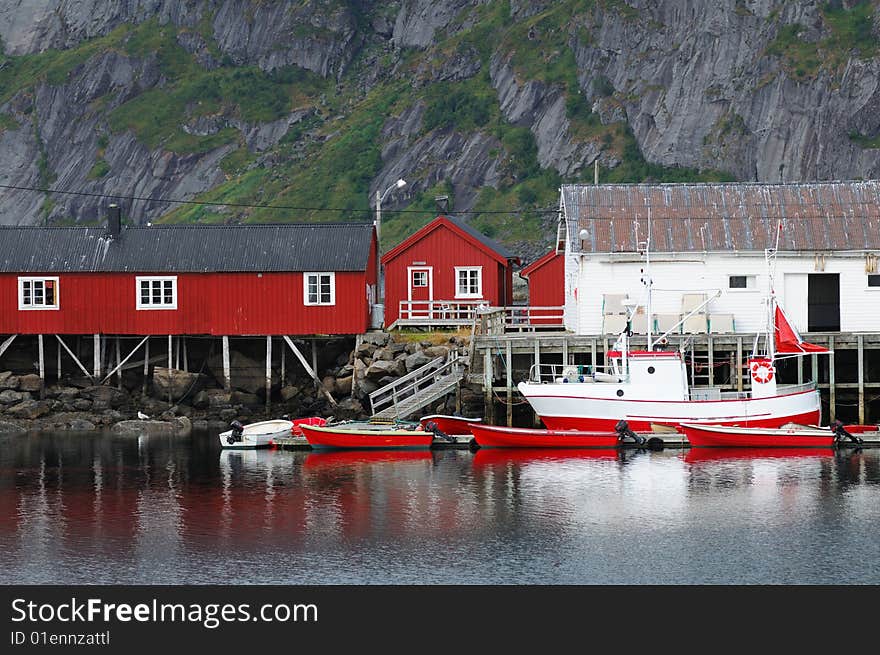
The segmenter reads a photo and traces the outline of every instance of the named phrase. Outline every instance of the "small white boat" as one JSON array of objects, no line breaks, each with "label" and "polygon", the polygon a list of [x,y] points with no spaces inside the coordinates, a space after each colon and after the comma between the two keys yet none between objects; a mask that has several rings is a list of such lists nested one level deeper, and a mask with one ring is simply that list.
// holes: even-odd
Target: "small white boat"
[{"label": "small white boat", "polygon": [[293,422],[285,419],[276,419],[243,425],[235,420],[231,425],[232,429],[219,434],[221,448],[237,449],[258,448],[272,447],[275,439],[292,436]]}]

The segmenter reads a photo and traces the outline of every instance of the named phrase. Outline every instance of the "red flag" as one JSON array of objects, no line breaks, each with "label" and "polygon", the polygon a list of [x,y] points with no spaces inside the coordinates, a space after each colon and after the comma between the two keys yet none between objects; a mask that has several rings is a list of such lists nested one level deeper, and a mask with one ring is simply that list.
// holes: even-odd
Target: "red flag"
[{"label": "red flag", "polygon": [[794,327],[790,324],[780,306],[777,305],[775,311],[775,333],[776,353],[781,354],[829,353],[830,351],[826,348],[803,341],[800,335]]}]

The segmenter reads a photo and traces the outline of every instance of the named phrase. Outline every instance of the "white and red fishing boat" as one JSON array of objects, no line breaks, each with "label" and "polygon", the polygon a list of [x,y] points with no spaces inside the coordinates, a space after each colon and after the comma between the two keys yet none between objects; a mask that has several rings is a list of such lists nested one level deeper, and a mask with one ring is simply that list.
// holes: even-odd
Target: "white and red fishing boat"
[{"label": "white and red fishing boat", "polygon": [[783,447],[790,448],[831,448],[835,443],[838,435],[830,428],[792,424],[788,424],[777,428],[760,428],[682,423],[681,427],[690,445],[697,447],[730,447],[753,448]]},{"label": "white and red fishing boat", "polygon": [[498,426],[479,424],[474,423],[469,426],[476,442],[480,447],[521,448],[612,448],[618,446],[621,438],[619,434],[613,431],[602,431],[592,432],[576,430],[547,430]]},{"label": "white and red fishing boat", "polygon": [[274,419],[246,425],[242,425],[238,420],[231,423],[231,429],[218,435],[221,447],[225,449],[239,449],[268,448],[273,446],[275,439],[292,436],[293,421],[285,419]]},{"label": "white and red fishing boat", "polygon": [[304,424],[299,426],[309,444],[314,448],[357,449],[415,448],[429,448],[434,440],[434,433],[423,430],[419,425],[412,429],[404,429],[397,427],[378,424],[360,423],[341,424],[320,426]]},{"label": "white and red fishing boat", "polygon": [[[792,385],[777,384],[775,362],[780,358],[830,352],[825,348],[804,342],[785,316],[774,295],[772,279],[770,275],[766,300],[767,322],[763,352],[758,353],[759,334],[748,363],[752,389],[747,392],[725,391],[718,387],[698,387],[689,385],[684,352],[658,349],[675,327],[706,306],[718,293],[688,314],[676,326],[654,340],[649,325],[646,350],[631,350],[629,323],[606,356],[606,367],[544,365],[533,366],[528,380],[520,383],[517,387],[550,430],[612,431],[619,420],[625,420],[635,432],[650,432],[653,424],[677,426],[683,422],[704,424],[775,428],[787,423],[818,424],[820,420],[820,397],[815,383]],[[649,316],[651,281],[647,269],[643,278],[648,300],[646,306]],[[768,250],[768,270],[775,251]]]}]

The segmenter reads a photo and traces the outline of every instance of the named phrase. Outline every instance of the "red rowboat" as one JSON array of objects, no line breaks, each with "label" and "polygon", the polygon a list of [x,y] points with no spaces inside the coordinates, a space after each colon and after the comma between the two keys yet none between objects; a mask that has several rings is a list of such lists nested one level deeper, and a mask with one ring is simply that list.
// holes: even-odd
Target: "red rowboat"
[{"label": "red rowboat", "polygon": [[523,448],[535,447],[544,448],[604,448],[615,447],[619,444],[620,436],[615,432],[589,432],[573,430],[546,430],[485,425],[470,423],[469,427],[478,445],[482,447]]},{"label": "red rowboat", "polygon": [[482,423],[482,418],[468,418],[446,415],[430,415],[420,418],[420,424],[422,428],[427,430],[427,424],[431,422],[436,423],[436,428],[447,435],[463,435],[472,434],[468,424],[473,423]]},{"label": "red rowboat", "polygon": [[306,439],[313,448],[429,448],[433,442],[434,434],[420,429],[408,430],[391,428],[363,423],[361,424],[344,424],[336,426],[316,426],[304,424],[300,426]]},{"label": "red rowboat", "polygon": [[682,423],[681,426],[691,446],[704,447],[749,447],[754,448],[777,447],[818,447],[829,448],[834,445],[836,435],[831,429],[791,424],[778,428],[759,428]]},{"label": "red rowboat", "polygon": [[312,425],[323,426],[327,424],[327,419],[320,417],[308,417],[306,418],[299,418],[292,421],[293,422],[292,435],[299,437],[304,437],[301,427],[301,425]]},{"label": "red rowboat", "polygon": [[868,434],[868,436],[875,436],[870,433],[880,432],[880,425],[849,424],[851,425],[843,425],[844,429],[851,434]]}]

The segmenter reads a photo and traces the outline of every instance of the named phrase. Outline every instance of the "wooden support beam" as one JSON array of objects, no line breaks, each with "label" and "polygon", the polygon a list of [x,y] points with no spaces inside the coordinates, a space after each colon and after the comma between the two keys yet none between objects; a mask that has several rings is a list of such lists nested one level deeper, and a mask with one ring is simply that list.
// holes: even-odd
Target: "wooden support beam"
[{"label": "wooden support beam", "polygon": [[596,371],[597,361],[597,343],[595,338],[592,338],[590,341],[591,369],[594,373]]},{"label": "wooden support beam", "polygon": [[512,389],[513,385],[512,370],[512,349],[510,340],[508,340],[506,344],[505,363],[506,361],[506,410],[507,426],[512,428],[513,422],[513,404]]},{"label": "wooden support beam", "polygon": [[[117,350],[117,365],[110,371],[106,375],[101,381],[101,384],[106,383],[114,374],[119,373],[123,370],[123,366],[143,344],[147,343],[149,337],[144,337],[131,351],[124,359],[119,359],[119,353]],[[147,351],[144,363],[145,377],[149,369],[149,363],[148,361],[149,355]],[[117,378],[121,380],[121,374],[117,374]]]},{"label": "wooden support beam", "polygon": [[834,421],[836,417],[836,396],[835,373],[834,337],[834,335],[829,335],[828,346],[830,351],[829,358],[829,421]]},{"label": "wooden support beam", "polygon": [[168,362],[167,367],[172,370],[173,366],[173,336],[169,334],[167,338],[167,360]]},{"label": "wooden support beam", "polygon": [[[308,364],[304,356],[296,346],[289,336],[285,335],[282,337],[289,347],[308,373],[314,380],[317,384],[318,389],[326,396],[331,405],[335,407],[337,404],[335,400],[320,381],[315,370]],[[314,344],[313,340],[313,353],[315,353]]]},{"label": "wooden support beam", "polygon": [[491,349],[487,347],[484,351],[484,405],[484,417],[487,423],[494,424],[494,413],[493,390],[494,380]]},{"label": "wooden support beam", "polygon": [[229,342],[229,337],[225,335],[222,338],[222,353],[224,377],[224,387],[227,392],[231,391],[230,361]]},{"label": "wooden support beam", "polygon": [[183,368],[184,372],[188,372],[188,357],[187,340],[185,336],[182,336],[179,338],[182,343],[182,354]]},{"label": "wooden support beam", "polygon": [[562,337],[562,362],[563,366],[569,365],[568,341],[566,337]]},{"label": "wooden support beam", "polygon": [[62,361],[61,353],[61,349],[60,345],[56,347],[57,363],[56,361],[57,381],[60,386],[62,376],[62,372],[61,359]]},{"label": "wooden support beam", "polygon": [[43,334],[37,335],[38,347],[38,365],[40,381],[40,397],[41,399],[45,397],[45,370],[44,347]]},{"label": "wooden support beam", "polygon": [[95,379],[92,374],[89,373],[84,366],[72,351],[68,347],[63,341],[60,336],[56,334],[55,336],[59,343],[82,371],[86,377],[92,381],[96,380]]},{"label": "wooden support beam", "polygon": [[859,423],[862,424],[865,422],[865,396],[864,373],[864,346],[863,335],[859,334],[857,337],[858,374],[858,407]]},{"label": "wooden support beam", "polygon": [[271,367],[272,357],[272,337],[269,335],[266,336],[266,378],[265,385],[266,395],[265,404],[267,409],[269,408],[271,399],[272,371]]},{"label": "wooden support beam", "polygon": [[322,381],[318,377],[317,373],[318,369],[317,358],[317,351],[316,340],[312,338],[311,343],[311,354],[313,375],[315,382],[316,388],[322,388],[323,386]]},{"label": "wooden support beam", "polygon": [[149,374],[150,355],[149,352],[149,335],[145,339],[145,353],[143,365],[142,392],[143,394],[147,394],[147,382]]},{"label": "wooden support beam", "polygon": [[3,341],[0,345],[0,357],[5,352],[17,336],[17,334],[13,334]]},{"label": "wooden support beam", "polygon": [[708,365],[708,387],[714,387],[714,344],[713,339],[710,335],[707,339]]},{"label": "wooden support beam", "polygon": [[800,386],[804,382],[803,357],[797,357],[797,382]]},{"label": "wooden support beam", "polygon": [[95,380],[99,379],[101,375],[101,338],[100,334],[93,334],[93,376],[88,376]]},{"label": "wooden support beam", "polygon": [[281,369],[280,373],[281,377],[280,383],[283,388],[286,384],[286,350],[282,347],[281,354],[281,364],[280,362]]},{"label": "wooden support beam", "polygon": [[[121,354],[120,341],[118,335],[115,339],[115,355],[116,367],[112,370],[118,371],[121,366],[122,361],[121,358]],[[122,388],[122,383],[121,374],[117,374],[117,387],[120,391]]]},{"label": "wooden support beam", "polygon": [[743,392],[743,339],[740,335],[737,339],[736,358],[736,383],[738,392]]}]

